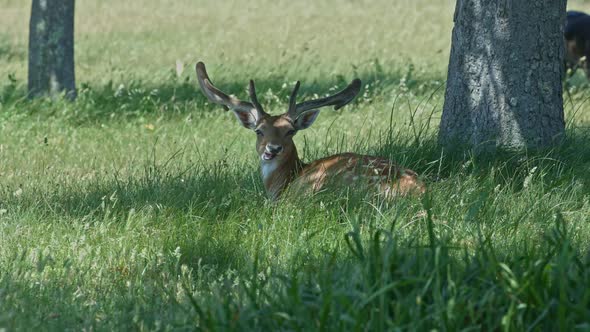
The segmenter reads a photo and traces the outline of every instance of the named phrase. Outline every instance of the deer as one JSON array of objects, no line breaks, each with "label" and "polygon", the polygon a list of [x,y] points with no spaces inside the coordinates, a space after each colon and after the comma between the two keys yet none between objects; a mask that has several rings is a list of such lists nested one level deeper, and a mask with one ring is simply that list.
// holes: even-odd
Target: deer
[{"label": "deer", "polygon": [[573,75],[578,67],[582,67],[587,77],[590,78],[590,68],[589,64],[590,58],[590,15],[577,11],[567,11],[566,24],[564,28],[564,35],[566,46],[566,52],[565,56],[566,68],[571,69],[571,75]]},{"label": "deer", "polygon": [[425,185],[418,177],[416,172],[401,167],[386,158],[352,153],[342,153],[326,157],[307,163],[303,162],[299,157],[293,138],[301,130],[309,128],[317,118],[320,108],[334,105],[334,110],[338,110],[352,101],[361,89],[361,79],[355,78],[345,89],[326,97],[297,103],[297,96],[300,85],[298,80],[290,96],[287,112],[279,115],[271,115],[265,112],[257,98],[254,80],[249,81],[248,92],[250,101],[240,100],[223,92],[212,84],[203,62],[198,62],[195,67],[200,89],[211,103],[222,105],[225,110],[231,110],[242,126],[253,131],[256,135],[256,149],[260,162],[261,175],[267,195],[271,200],[277,200],[289,188],[313,193],[321,190],[329,183],[355,188],[366,184],[388,199],[398,196],[413,195],[422,195],[425,191]]}]

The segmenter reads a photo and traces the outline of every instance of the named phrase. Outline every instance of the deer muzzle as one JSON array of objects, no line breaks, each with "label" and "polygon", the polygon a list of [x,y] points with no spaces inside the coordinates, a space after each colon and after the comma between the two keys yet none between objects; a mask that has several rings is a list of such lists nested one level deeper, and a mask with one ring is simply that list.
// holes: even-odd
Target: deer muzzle
[{"label": "deer muzzle", "polygon": [[273,159],[279,154],[283,151],[283,147],[281,145],[267,144],[265,148],[265,150],[262,156],[263,161],[264,160],[271,160]]}]

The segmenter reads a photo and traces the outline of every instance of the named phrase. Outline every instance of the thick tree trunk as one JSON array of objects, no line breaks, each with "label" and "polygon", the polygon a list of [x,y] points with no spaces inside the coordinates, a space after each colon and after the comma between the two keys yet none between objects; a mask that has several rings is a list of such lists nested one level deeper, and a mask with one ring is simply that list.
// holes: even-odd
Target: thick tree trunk
[{"label": "thick tree trunk", "polygon": [[445,99],[438,140],[443,146],[452,147],[460,146],[473,148],[478,152],[491,152],[499,148],[506,149],[540,148],[549,146],[564,136],[565,132],[562,91],[564,48],[563,26],[565,21],[566,0],[500,0],[496,1],[482,0],[457,0]]},{"label": "thick tree trunk", "polygon": [[75,98],[74,45],[74,10],[75,0],[32,0],[29,37],[29,59],[28,82],[29,96],[34,97],[42,95],[54,95],[64,92],[68,98]]}]

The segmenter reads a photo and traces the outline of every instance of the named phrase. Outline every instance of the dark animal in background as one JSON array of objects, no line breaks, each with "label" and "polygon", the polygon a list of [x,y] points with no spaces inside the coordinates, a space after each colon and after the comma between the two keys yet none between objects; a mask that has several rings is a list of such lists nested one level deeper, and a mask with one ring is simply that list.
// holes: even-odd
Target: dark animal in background
[{"label": "dark animal in background", "polygon": [[567,11],[566,24],[564,31],[564,33],[566,48],[566,68],[572,69],[572,75],[580,66],[585,72],[587,77],[590,79],[590,68],[588,64],[590,60],[590,15],[577,11]]}]

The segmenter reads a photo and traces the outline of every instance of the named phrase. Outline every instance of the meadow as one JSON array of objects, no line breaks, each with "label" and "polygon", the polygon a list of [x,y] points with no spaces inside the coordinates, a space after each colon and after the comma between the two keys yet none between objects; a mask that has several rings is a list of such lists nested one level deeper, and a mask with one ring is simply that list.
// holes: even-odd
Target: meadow
[{"label": "meadow", "polygon": [[[590,331],[590,110],[588,81],[579,73],[565,83],[567,141],[550,150],[486,156],[444,151],[435,142],[442,108],[454,8],[454,0],[300,1],[78,1],[76,9],[76,70],[79,95],[74,103],[55,99],[27,100],[26,89],[29,1],[0,0],[0,330],[258,330],[342,330],[346,331],[423,330],[533,330]],[[420,173],[428,187],[428,195],[385,202],[364,191],[327,192],[273,202],[266,199],[254,146],[255,134],[241,127],[230,113],[208,103],[197,87],[194,66],[199,59],[205,62],[214,84],[245,99],[248,79],[255,79],[261,102],[270,113],[284,112],[294,81],[301,80],[300,96],[309,98],[338,90],[355,77],[363,79],[363,91],[352,104],[336,112],[326,107],[312,127],[297,134],[295,141],[305,161],[344,151],[373,154],[390,158]],[[569,0],[569,8],[590,11],[590,3]]]}]

